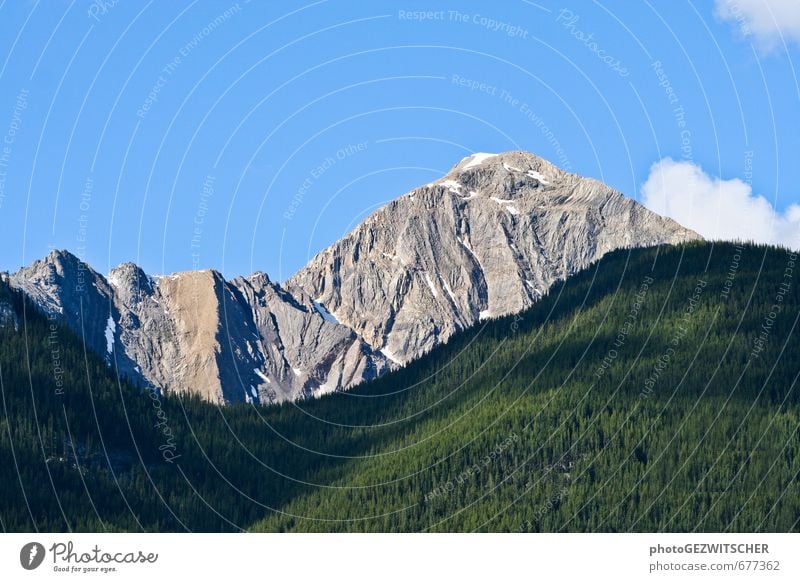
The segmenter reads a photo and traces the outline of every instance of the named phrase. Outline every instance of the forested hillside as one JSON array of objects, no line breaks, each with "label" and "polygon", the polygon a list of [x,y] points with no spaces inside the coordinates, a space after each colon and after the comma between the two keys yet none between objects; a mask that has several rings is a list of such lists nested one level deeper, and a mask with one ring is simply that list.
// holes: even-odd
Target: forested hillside
[{"label": "forested hillside", "polygon": [[0,414],[0,524],[4,530],[320,531],[798,531],[800,518],[800,416],[797,257],[784,249],[747,245],[692,243],[687,245],[615,252],[550,291],[537,305],[520,315],[480,323],[409,366],[353,390],[306,402],[268,407],[246,405],[216,406],[188,398],[167,397],[130,387],[100,360],[85,352],[80,338],[50,322],[3,285],[0,300],[12,303],[19,326],[6,319],[0,330],[1,409]]}]

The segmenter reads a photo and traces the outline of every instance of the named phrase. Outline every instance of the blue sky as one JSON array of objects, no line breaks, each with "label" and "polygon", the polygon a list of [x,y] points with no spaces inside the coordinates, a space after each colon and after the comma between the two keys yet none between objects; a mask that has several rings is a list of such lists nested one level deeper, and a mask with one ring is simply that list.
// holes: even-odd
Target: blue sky
[{"label": "blue sky", "polygon": [[102,272],[123,261],[134,260],[152,274],[197,268],[218,268],[228,277],[261,269],[281,281],[386,201],[437,177],[471,152],[527,149],[579,174],[595,177],[665,213],[721,239],[754,229],[751,237],[786,242],[800,223],[800,166],[800,95],[797,78],[800,9],[794,0],[621,1],[395,2],[146,2],[78,1],[2,2],[0,14],[0,269],[14,270],[56,247],[73,250]]}]

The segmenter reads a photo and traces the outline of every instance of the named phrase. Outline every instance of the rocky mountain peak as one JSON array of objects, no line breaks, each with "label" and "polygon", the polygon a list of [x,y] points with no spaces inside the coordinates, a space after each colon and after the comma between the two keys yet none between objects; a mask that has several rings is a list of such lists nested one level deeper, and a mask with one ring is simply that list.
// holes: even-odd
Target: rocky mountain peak
[{"label": "rocky mountain peak", "polygon": [[80,264],[81,260],[67,249],[52,249],[45,258],[34,262],[68,265],[76,266]]},{"label": "rocky mountain peak", "polygon": [[540,174],[547,180],[556,180],[562,178],[568,174],[550,162],[530,152],[519,150],[500,153],[476,153],[464,158],[451,169],[447,176],[468,173],[491,173],[503,170],[524,173],[532,172]]},{"label": "rocky mountain peak", "polygon": [[267,273],[260,271],[256,271],[247,276],[246,279],[255,285],[264,286],[270,285],[272,283]]},{"label": "rocky mountain peak", "polygon": [[105,279],[75,255],[65,250],[52,250],[45,258],[34,261],[31,265],[22,268],[10,277],[10,284],[23,290],[49,313],[62,312],[67,305],[71,311],[78,311],[78,303],[83,299],[88,304],[99,298],[109,299],[110,289]]},{"label": "rocky mountain peak", "polygon": [[[188,271],[162,276],[149,276],[137,265],[128,261],[111,270],[107,280],[69,252],[56,250],[7,278],[11,285],[23,290],[43,311],[68,323],[76,333],[82,334],[88,347],[99,354],[130,380],[166,391],[195,393],[212,402],[275,402],[307,397],[345,388],[382,373],[387,367],[386,357],[371,350],[351,329],[338,323],[299,288],[290,293],[262,272],[228,281],[215,269]],[[0,301],[0,326],[13,322]]]},{"label": "rocky mountain peak", "polygon": [[519,196],[537,194],[541,194],[556,184],[560,184],[572,177],[549,162],[528,152],[520,151],[512,151],[499,154],[478,153],[465,157],[444,176],[430,185],[445,187],[452,192],[465,197],[493,197],[504,200],[512,200]]},{"label": "rocky mountain peak", "polygon": [[107,332],[109,321],[113,321],[112,291],[105,278],[73,254],[64,250],[53,250],[43,259],[37,260],[10,276],[9,282],[11,286],[20,289],[44,312],[51,316],[58,317],[68,322],[75,331],[82,335],[87,347],[101,354],[110,352],[114,342],[113,336]]},{"label": "rocky mountain peak", "polygon": [[121,264],[110,271],[107,280],[119,293],[135,296],[148,295],[152,293],[155,280],[147,275],[139,266],[131,262],[127,262]]},{"label": "rocky mountain peak", "polygon": [[653,213],[598,181],[571,174],[528,152],[515,151],[498,154],[474,154],[460,161],[448,174],[428,185],[415,189],[378,210],[346,236],[323,251],[287,282],[304,290],[343,323],[355,330],[366,342],[395,362],[405,362],[430,350],[457,331],[484,319],[516,312],[534,303],[550,286],[615,249],[679,242],[699,238],[697,234]]},{"label": "rocky mountain peak", "polygon": [[32,277],[36,277],[41,280],[60,278],[61,279],[75,277],[79,271],[86,271],[86,266],[78,257],[66,250],[56,249],[52,249],[44,259],[37,259],[30,265],[21,269]]},{"label": "rocky mountain peak", "polygon": [[498,154],[474,154],[461,160],[443,177],[390,202],[316,257],[282,286],[261,272],[228,281],[214,269],[153,277],[131,262],[112,269],[107,280],[67,251],[56,251],[11,276],[9,284],[23,290],[42,310],[62,318],[124,375],[163,390],[196,392],[212,402],[277,402],[342,390],[426,353],[460,330],[486,319],[518,312],[539,299],[554,284],[615,249],[675,243],[700,238],[696,233],[652,212],[600,182],[568,173],[532,153],[515,151]]}]

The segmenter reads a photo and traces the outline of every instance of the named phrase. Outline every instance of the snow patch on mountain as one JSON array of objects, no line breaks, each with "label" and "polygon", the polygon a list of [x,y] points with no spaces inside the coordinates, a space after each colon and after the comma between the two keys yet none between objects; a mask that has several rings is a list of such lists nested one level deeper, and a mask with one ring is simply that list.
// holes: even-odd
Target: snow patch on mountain
[{"label": "snow patch on mountain", "polygon": [[325,320],[331,323],[339,324],[338,320],[333,314],[329,312],[319,300],[314,300],[313,304],[315,308]]},{"label": "snow patch on mountain", "polygon": [[499,155],[500,154],[488,153],[476,153],[463,159],[465,160],[469,159],[470,161],[460,169],[465,170],[470,169],[476,167],[480,165],[484,162],[490,159]]},{"label": "snow patch on mountain", "polygon": [[116,325],[112,316],[110,314],[107,320],[105,331],[106,349],[108,354],[112,353],[114,345],[114,338],[116,330]]}]

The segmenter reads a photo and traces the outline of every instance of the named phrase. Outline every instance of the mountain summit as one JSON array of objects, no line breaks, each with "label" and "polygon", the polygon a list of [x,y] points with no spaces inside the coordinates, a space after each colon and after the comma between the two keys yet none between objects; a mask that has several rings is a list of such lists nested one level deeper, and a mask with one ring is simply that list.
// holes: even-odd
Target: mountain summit
[{"label": "mountain summit", "polygon": [[88,348],[103,355],[122,373],[142,384],[167,391],[195,393],[212,402],[274,402],[304,398],[351,387],[421,355],[479,320],[520,312],[541,297],[550,287],[615,249],[677,243],[700,238],[696,233],[650,211],[598,181],[571,174],[528,152],[514,151],[501,154],[474,154],[460,161],[445,177],[409,192],[375,212],[349,234],[320,253],[282,287],[261,272],[227,281],[213,269],[152,277],[130,262],[113,269],[107,279],[66,251],[57,251],[10,276],[11,285],[20,289],[45,312],[64,321],[85,338]]},{"label": "mountain summit", "polygon": [[562,280],[615,249],[677,243],[700,238],[698,234],[652,212],[600,182],[566,172],[528,152],[514,151],[501,154],[477,153],[463,159],[445,177],[414,190],[377,211],[346,236],[320,253],[289,282],[304,289],[340,321],[357,332],[370,346],[396,362],[406,362],[423,354],[456,332],[480,320],[517,312],[533,304],[555,281]]},{"label": "mountain summit", "polygon": [[287,291],[260,273],[227,281],[215,270],[183,272],[167,276],[150,277],[134,263],[125,263],[112,270],[107,279],[67,251],[58,250],[9,277],[10,286],[21,289],[49,317],[64,321],[83,338],[87,347],[103,356],[128,378],[139,384],[171,392],[197,394],[209,401],[219,403],[252,401],[266,403],[308,397],[348,387],[377,376],[387,368],[386,358],[370,349],[352,330],[325,317],[301,290]]}]

